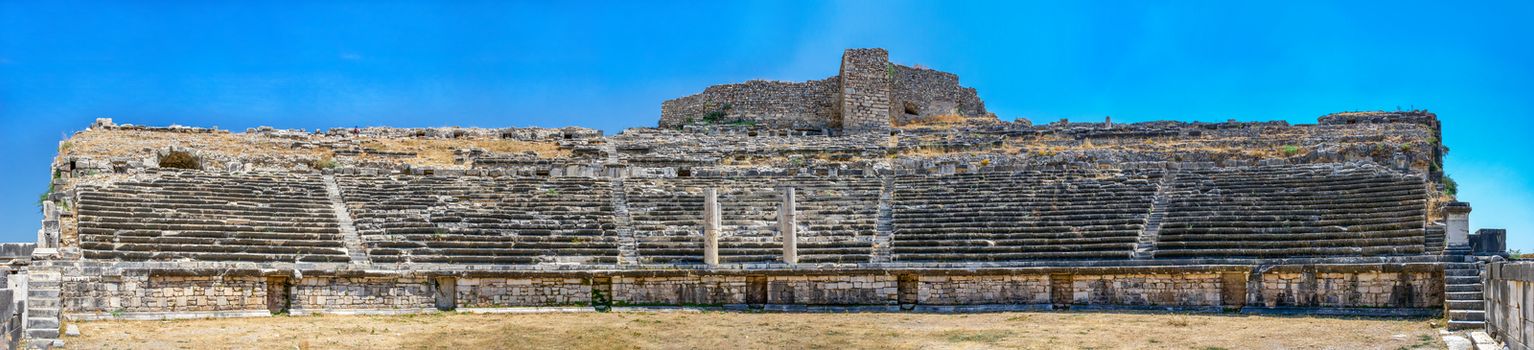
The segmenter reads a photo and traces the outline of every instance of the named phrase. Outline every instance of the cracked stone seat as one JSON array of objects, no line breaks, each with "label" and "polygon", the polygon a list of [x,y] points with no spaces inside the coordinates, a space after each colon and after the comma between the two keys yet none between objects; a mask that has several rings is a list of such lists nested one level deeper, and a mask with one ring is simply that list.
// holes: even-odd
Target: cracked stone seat
[{"label": "cracked stone seat", "polygon": [[1427,188],[1422,179],[1399,175],[1376,167],[1320,165],[1316,166],[1285,166],[1197,170],[1181,173],[1169,194],[1170,202],[1160,235],[1156,257],[1246,257],[1250,258],[1408,255],[1424,253],[1424,229]]},{"label": "cracked stone seat", "polygon": [[553,263],[616,264],[618,248],[609,183],[605,181],[583,178],[461,176],[457,177],[344,175],[336,177],[345,201],[371,259],[376,262],[403,263],[501,264],[510,265]]},{"label": "cracked stone seat", "polygon": [[257,174],[247,175],[213,174],[190,171],[160,170],[150,179],[95,186],[82,186],[79,190],[78,229],[83,256],[89,259],[136,261],[182,260],[280,262],[349,262],[322,182],[317,176],[298,174]]},{"label": "cracked stone seat", "polygon": [[991,261],[1081,259],[1126,259],[1130,257],[1152,204],[1160,172],[1101,173],[1077,169],[1073,170],[1037,170],[945,175],[903,175],[896,178],[893,202],[893,252],[895,261]]}]

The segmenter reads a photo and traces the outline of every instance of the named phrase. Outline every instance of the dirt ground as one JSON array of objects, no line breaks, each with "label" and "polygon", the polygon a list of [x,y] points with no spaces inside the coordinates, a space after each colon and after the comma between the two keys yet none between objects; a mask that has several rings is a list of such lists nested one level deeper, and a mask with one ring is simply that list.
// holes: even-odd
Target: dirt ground
[{"label": "dirt ground", "polygon": [[410,349],[433,348],[491,349],[552,348],[599,349],[657,348],[676,349],[789,349],[812,348],[948,349],[1004,348],[1055,349],[1438,349],[1443,347],[1436,334],[1438,320],[1363,319],[1132,313],[1029,312],[969,314],[910,314],[888,313],[815,314],[709,312],[618,312],[610,313],[478,314],[452,313],[393,316],[320,316],[160,321],[107,321],[77,322],[83,336],[65,338],[67,349]]}]

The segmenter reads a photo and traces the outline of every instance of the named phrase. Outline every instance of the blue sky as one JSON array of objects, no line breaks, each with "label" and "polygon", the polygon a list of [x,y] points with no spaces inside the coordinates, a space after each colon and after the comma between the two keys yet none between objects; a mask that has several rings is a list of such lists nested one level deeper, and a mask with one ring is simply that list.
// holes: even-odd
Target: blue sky
[{"label": "blue sky", "polygon": [[1460,199],[1473,203],[1472,228],[1507,227],[1510,247],[1534,252],[1534,120],[1534,2],[1270,2],[1252,5],[1226,1],[850,2],[546,2],[502,3],[358,2],[229,4],[178,2],[92,3],[0,0],[0,147],[8,152],[8,171],[0,173],[0,241],[32,241],[39,223],[35,198],[48,187],[48,165],[59,140],[102,116],[120,123],[213,126],[236,130],[262,125],[306,129],[358,126],[589,126],[615,132],[627,127],[655,125],[663,99],[694,93],[708,85],[753,79],[808,80],[835,75],[842,48],[885,47],[897,63],[923,65],[956,73],[1002,118],[1097,120],[1110,114],[1115,121],[1176,120],[1283,120],[1313,124],[1317,116],[1335,111],[1428,108],[1443,119],[1448,171],[1461,185]]}]

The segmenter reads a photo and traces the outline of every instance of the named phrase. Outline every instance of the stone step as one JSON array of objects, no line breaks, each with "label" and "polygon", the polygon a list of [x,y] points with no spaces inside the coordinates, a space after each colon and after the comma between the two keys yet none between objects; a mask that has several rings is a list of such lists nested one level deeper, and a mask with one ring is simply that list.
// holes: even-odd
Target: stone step
[{"label": "stone step", "polygon": [[1481,282],[1481,279],[1477,276],[1446,276],[1445,279],[1446,284],[1477,284]]},{"label": "stone step", "polygon": [[26,330],[26,336],[35,341],[41,340],[45,343],[51,343],[53,339],[58,339],[60,334],[59,330],[56,327],[51,329],[36,329],[30,328]]},{"label": "stone step", "polygon": [[1446,292],[1446,300],[1473,300],[1482,301],[1485,295],[1481,292]]},{"label": "stone step", "polygon": [[59,315],[59,309],[57,305],[52,306],[40,306],[33,308],[29,308],[27,311],[30,317],[49,316],[55,316]]},{"label": "stone step", "polygon": [[1466,292],[1483,293],[1483,286],[1478,283],[1473,284],[1452,284],[1446,285],[1446,292]]},{"label": "stone step", "polygon": [[1452,320],[1448,322],[1448,330],[1453,331],[1473,329],[1482,329],[1485,325],[1485,321],[1464,321]]},{"label": "stone step", "polygon": [[57,308],[61,306],[60,300],[57,298],[28,298],[27,305],[31,308],[34,315],[39,310],[43,308]]},{"label": "stone step", "polygon": [[1445,268],[1445,276],[1469,276],[1478,278],[1479,274],[1479,269],[1469,268]]},{"label": "stone step", "polygon": [[49,318],[32,317],[27,322],[27,329],[49,329],[47,328],[57,329],[60,325],[57,317]]},{"label": "stone step", "polygon": [[1484,301],[1478,300],[1448,300],[1447,302],[1449,310],[1484,310]]},{"label": "stone step", "polygon": [[1481,310],[1449,310],[1448,312],[1450,321],[1472,321],[1485,322],[1485,312]]}]

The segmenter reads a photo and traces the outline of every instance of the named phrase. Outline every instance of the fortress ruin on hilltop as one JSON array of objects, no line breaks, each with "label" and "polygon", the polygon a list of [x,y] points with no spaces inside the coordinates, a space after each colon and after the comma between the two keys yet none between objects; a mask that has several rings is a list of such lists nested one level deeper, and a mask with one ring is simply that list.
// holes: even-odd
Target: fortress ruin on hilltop
[{"label": "fortress ruin on hilltop", "polygon": [[994,120],[995,116],[988,113],[976,90],[959,85],[958,75],[929,69],[899,65],[890,62],[884,49],[850,49],[844,53],[839,74],[826,79],[797,83],[755,80],[744,83],[712,86],[698,94],[665,101],[662,105],[660,128],[673,128],[699,123],[735,123],[764,126],[778,129],[870,131],[885,130],[894,125],[899,125],[939,116],[953,116]]},{"label": "fortress ruin on hilltop", "polygon": [[1470,205],[1455,200],[1453,182],[1443,176],[1443,143],[1438,116],[1425,111],[1335,113],[1308,124],[1277,122],[1000,122],[954,74],[890,64],[883,49],[847,50],[839,76],[805,83],[751,82],[713,87],[663,104],[659,128],[631,128],[613,136],[588,128],[339,128],[317,131],[254,128],[238,132],[208,128],[135,126],[102,119],[60,143],[35,248],[10,265],[29,344],[37,348],[60,343],[60,326],[73,320],[471,311],[540,307],[613,309],[676,306],[721,310],[934,312],[1072,309],[1138,309],[1284,314],[1449,316],[1451,328],[1480,326],[1482,261],[1503,253],[1501,229],[1469,230]]}]

